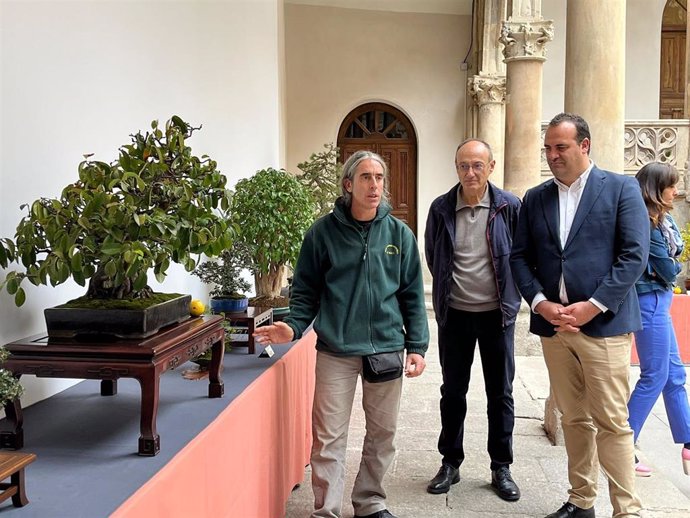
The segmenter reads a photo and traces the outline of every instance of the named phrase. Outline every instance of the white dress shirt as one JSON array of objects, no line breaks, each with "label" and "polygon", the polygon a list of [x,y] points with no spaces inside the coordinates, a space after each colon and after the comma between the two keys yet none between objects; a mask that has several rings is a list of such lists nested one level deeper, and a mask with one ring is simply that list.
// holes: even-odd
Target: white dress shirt
[{"label": "white dress shirt", "polygon": [[[593,167],[593,163],[591,160],[587,169],[569,186],[554,178],[554,181],[558,188],[559,204],[559,233],[561,248],[565,247],[570,231],[576,213],[587,181],[590,173]],[[559,283],[559,297],[561,302],[565,305],[569,303],[567,292],[563,275],[562,274]],[[543,293],[539,292],[534,298],[531,305],[532,311],[536,312],[535,308],[542,300],[547,300]],[[603,312],[608,309],[593,298],[588,299]]]}]

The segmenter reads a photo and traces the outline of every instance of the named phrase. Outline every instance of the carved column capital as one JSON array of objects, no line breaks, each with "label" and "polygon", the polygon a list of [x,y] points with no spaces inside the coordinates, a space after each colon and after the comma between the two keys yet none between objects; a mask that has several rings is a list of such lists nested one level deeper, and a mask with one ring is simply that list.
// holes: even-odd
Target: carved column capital
[{"label": "carved column capital", "polygon": [[481,106],[485,104],[501,104],[505,102],[506,88],[506,78],[503,76],[474,75],[468,79],[468,92],[472,97],[476,105]]},{"label": "carved column capital", "polygon": [[541,20],[537,21],[504,21],[502,25],[501,34],[498,41],[504,45],[503,53],[506,62],[517,60],[535,60],[544,61],[546,58],[546,43],[553,39],[553,22],[549,20]]}]

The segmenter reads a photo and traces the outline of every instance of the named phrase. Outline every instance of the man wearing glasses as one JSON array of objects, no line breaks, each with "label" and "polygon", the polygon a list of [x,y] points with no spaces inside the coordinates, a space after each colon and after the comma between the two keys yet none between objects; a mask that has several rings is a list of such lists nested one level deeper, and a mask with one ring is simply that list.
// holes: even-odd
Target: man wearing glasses
[{"label": "man wearing glasses", "polygon": [[464,459],[463,440],[467,404],[466,400],[475,348],[478,342],[484,376],[488,410],[488,451],[491,461],[491,484],[499,497],[510,502],[520,499],[520,492],[510,473],[514,419],[512,388],[514,376],[514,324],[520,305],[520,297],[510,271],[509,258],[513,235],[517,226],[520,202],[517,197],[492,185],[488,180],[495,166],[490,145],[478,139],[468,139],[457,147],[455,161],[459,183],[432,203],[427,220],[425,235],[425,250],[426,260],[433,277],[433,303],[438,329],[438,345],[443,378],[440,405],[442,427],[438,443],[443,465],[427,487],[428,492],[434,494],[448,493],[451,485],[460,481],[459,468]]}]

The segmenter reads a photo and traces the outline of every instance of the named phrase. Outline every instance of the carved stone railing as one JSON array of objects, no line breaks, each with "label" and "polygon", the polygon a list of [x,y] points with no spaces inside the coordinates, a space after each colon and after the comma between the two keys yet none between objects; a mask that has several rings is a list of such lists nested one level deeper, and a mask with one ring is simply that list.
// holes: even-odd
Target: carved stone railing
[{"label": "carved stone railing", "polygon": [[634,174],[645,164],[655,161],[672,164],[678,171],[680,176],[678,187],[680,196],[688,196],[685,186],[688,185],[686,177],[688,166],[688,140],[690,132],[690,121],[686,119],[670,119],[666,120],[650,120],[626,121],[625,130],[625,173]]},{"label": "carved stone railing", "polygon": [[[690,119],[668,119],[666,120],[627,120],[625,126],[625,141],[624,145],[625,173],[633,175],[644,165],[653,161],[657,161],[671,164],[679,171],[680,179],[678,186],[679,194],[690,201],[690,189],[686,190],[685,186],[690,184],[690,178],[686,178],[688,170],[690,127]],[[547,178],[551,176],[543,151],[542,150],[541,172],[543,177]],[[542,140],[548,123],[542,122]]]}]

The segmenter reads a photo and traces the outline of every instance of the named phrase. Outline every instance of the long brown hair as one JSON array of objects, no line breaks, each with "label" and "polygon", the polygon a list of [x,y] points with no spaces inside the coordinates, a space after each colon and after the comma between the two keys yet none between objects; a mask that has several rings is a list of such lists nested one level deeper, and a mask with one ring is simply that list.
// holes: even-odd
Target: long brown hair
[{"label": "long brown hair", "polygon": [[642,195],[649,214],[650,219],[655,226],[659,224],[666,213],[673,209],[673,205],[663,200],[662,194],[665,189],[673,186],[679,181],[679,175],[675,167],[669,164],[658,162],[650,162],[641,168],[636,175],[636,179],[640,185]]}]

